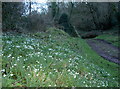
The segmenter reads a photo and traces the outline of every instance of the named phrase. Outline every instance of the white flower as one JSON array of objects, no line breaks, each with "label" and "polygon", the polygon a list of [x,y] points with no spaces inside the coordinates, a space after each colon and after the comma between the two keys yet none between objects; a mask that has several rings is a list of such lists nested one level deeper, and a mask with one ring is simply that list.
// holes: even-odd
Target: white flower
[{"label": "white flower", "polygon": [[4,77],[8,76],[4,74],[3,77]]},{"label": "white flower", "polygon": [[14,64],[15,67],[17,64]]},{"label": "white flower", "polygon": [[13,56],[12,59],[14,58]]},{"label": "white flower", "polygon": [[53,56],[48,56],[51,57]]},{"label": "white flower", "polygon": [[5,72],[5,69],[2,69],[1,72]]},{"label": "white flower", "polygon": [[29,48],[25,45],[24,46],[25,48]]},{"label": "white flower", "polygon": [[11,54],[9,54],[8,57],[11,57]]},{"label": "white flower", "polygon": [[77,75],[80,74],[76,72],[75,74]]},{"label": "white flower", "polygon": [[37,72],[37,69],[34,69],[34,72]]},{"label": "white flower", "polygon": [[41,53],[41,57],[43,54],[44,53]]},{"label": "white flower", "polygon": [[79,57],[84,58],[82,56]]},{"label": "white flower", "polygon": [[57,55],[58,55],[58,53],[54,53]]},{"label": "white flower", "polygon": [[22,57],[21,55],[20,57]]},{"label": "white flower", "polygon": [[82,82],[85,83],[85,81]]},{"label": "white flower", "polygon": [[30,49],[35,49],[31,46],[29,46]]},{"label": "white flower", "polygon": [[68,60],[73,60],[71,58]]},{"label": "white flower", "polygon": [[37,53],[40,54],[40,52]]},{"label": "white flower", "polygon": [[50,47],[48,50],[52,50]]},{"label": "white flower", "polygon": [[49,72],[49,74],[52,74],[52,72]]},{"label": "white flower", "polygon": [[10,76],[13,76],[13,74],[10,74]]},{"label": "white flower", "polygon": [[110,74],[107,75],[110,76]]},{"label": "white flower", "polygon": [[70,72],[70,69],[68,69],[68,72]]},{"label": "white flower", "polygon": [[29,73],[28,76],[30,75]]},{"label": "white flower", "polygon": [[50,84],[49,86],[51,86]]},{"label": "white flower", "polygon": [[42,68],[42,66],[39,67]]},{"label": "white flower", "polygon": [[74,78],[76,78],[76,75],[74,73]]},{"label": "white flower", "polygon": [[16,46],[16,48],[20,48],[20,46]]},{"label": "white flower", "polygon": [[39,63],[39,61],[35,61],[38,63]]},{"label": "white flower", "polygon": [[35,75],[38,76],[39,76],[39,74]]},{"label": "white flower", "polygon": [[18,57],[17,61],[21,60],[19,59]]}]

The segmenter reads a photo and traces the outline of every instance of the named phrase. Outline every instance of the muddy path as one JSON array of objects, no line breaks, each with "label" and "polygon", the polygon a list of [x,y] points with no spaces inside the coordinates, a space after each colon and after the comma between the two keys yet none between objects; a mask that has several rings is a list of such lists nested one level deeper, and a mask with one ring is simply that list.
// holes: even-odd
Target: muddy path
[{"label": "muddy path", "polygon": [[93,50],[97,52],[100,56],[107,60],[111,62],[113,62],[120,65],[120,55],[119,57],[120,51],[119,53],[120,49],[120,48],[119,48],[104,40],[98,39],[88,39],[86,40],[89,45],[90,45]]}]

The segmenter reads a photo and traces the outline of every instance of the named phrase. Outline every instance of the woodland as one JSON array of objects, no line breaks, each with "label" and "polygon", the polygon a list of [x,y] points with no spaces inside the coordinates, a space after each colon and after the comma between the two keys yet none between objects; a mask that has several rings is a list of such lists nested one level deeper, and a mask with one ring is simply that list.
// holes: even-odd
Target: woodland
[{"label": "woodland", "polygon": [[4,2],[0,3],[0,12],[2,12],[2,34],[0,37],[2,40],[0,46],[1,51],[0,56],[0,60],[2,63],[2,69],[0,69],[2,74],[2,87],[120,87],[119,76],[120,78],[119,68],[120,70],[120,59],[119,55],[120,45],[119,33],[120,29],[120,2],[57,2],[59,1],[53,2],[43,2],[45,3],[38,2],[34,2],[34,0],[29,0],[29,2]]}]

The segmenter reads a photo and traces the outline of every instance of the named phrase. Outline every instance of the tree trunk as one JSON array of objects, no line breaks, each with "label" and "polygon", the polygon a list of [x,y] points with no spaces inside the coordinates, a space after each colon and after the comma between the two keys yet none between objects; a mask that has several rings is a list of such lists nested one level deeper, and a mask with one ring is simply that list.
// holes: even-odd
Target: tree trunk
[{"label": "tree trunk", "polygon": [[95,24],[97,30],[98,29],[99,30],[100,29],[100,25],[96,16],[95,17],[96,14],[93,8],[93,5],[89,3],[88,2],[88,6],[93,19],[93,23]]},{"label": "tree trunk", "polygon": [[31,0],[29,0],[29,13],[31,16]]},{"label": "tree trunk", "polygon": [[73,10],[74,6],[74,3],[70,2],[71,4],[71,8],[69,18],[68,20],[70,21]]}]

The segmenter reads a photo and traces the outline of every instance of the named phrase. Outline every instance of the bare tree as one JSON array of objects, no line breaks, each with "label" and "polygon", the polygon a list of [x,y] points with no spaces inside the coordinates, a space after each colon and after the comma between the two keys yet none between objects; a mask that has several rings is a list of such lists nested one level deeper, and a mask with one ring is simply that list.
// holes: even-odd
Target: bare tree
[{"label": "bare tree", "polygon": [[32,3],[31,0],[29,0],[29,13],[31,16],[31,7]]},{"label": "bare tree", "polygon": [[94,5],[93,7],[93,3],[89,3],[87,4],[89,9],[92,16],[93,21],[96,27],[96,29],[100,29],[99,19],[98,18],[96,13],[97,11],[97,9]]}]

